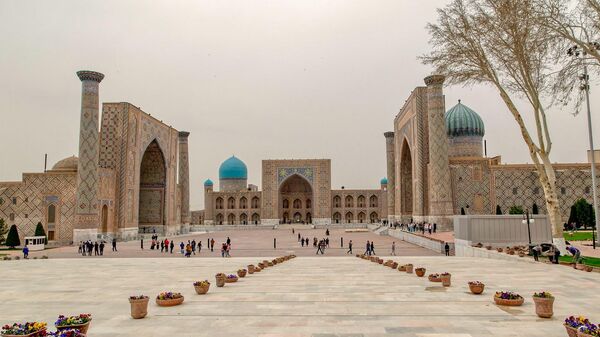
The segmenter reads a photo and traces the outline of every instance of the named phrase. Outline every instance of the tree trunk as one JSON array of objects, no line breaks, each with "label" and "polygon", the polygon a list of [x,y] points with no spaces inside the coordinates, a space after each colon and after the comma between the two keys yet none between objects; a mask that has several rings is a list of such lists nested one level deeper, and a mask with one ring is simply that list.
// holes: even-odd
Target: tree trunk
[{"label": "tree trunk", "polygon": [[556,179],[554,169],[549,159],[546,155],[540,153],[539,155],[543,163],[544,174],[540,174],[539,179],[544,191],[547,211],[547,215],[552,226],[552,236],[554,239],[559,238],[563,239],[563,229],[562,218],[556,188]]}]

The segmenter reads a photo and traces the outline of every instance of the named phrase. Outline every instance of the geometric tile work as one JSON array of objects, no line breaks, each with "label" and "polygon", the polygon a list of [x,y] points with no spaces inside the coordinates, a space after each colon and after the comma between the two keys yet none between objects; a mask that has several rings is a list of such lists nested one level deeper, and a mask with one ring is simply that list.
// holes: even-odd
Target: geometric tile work
[{"label": "geometric tile work", "polygon": [[474,160],[472,161],[452,162],[450,167],[452,182],[453,198],[454,214],[460,214],[462,207],[467,214],[494,214],[496,205],[492,205],[490,199],[490,172],[489,167],[486,162]]},{"label": "geometric tile work", "polygon": [[103,77],[94,78],[86,77],[87,73],[82,75],[78,73],[78,75],[82,81],[82,94],[80,124],[79,143],[78,177],[77,200],[77,208],[76,213],[86,217],[79,217],[77,228],[93,228],[98,226],[98,219],[93,220],[92,215],[98,215],[97,196],[99,148],[98,91],[99,83]]},{"label": "geometric tile work", "polygon": [[[72,240],[72,232],[75,216],[75,196],[77,176],[75,172],[56,173],[50,172],[46,173],[24,173],[22,182],[8,183],[0,183],[0,218],[3,218],[8,226],[15,224],[21,237],[33,235],[38,222],[42,223],[48,233],[47,216],[47,207],[52,204],[56,206],[55,233],[55,240],[68,243]],[[12,213],[14,220],[10,220]],[[12,202],[15,197],[15,203]]]},{"label": "geometric tile work", "polygon": [[[507,213],[509,208],[514,205],[522,207],[531,211],[534,203],[538,206],[540,213],[546,213],[546,205],[544,199],[544,192],[539,182],[537,172],[532,165],[520,165],[514,168],[498,166],[493,166],[492,169],[494,179],[496,203],[501,206],[503,213]],[[570,168],[563,165],[557,165],[558,167],[555,171],[557,181],[556,185],[560,208],[563,221],[567,221],[570,212],[570,208],[576,200],[583,197],[589,202],[592,203],[591,186],[591,180],[590,167],[586,165],[572,165]]]},{"label": "geometric tile work", "polygon": [[189,132],[179,132],[179,142],[178,146],[179,150],[179,165],[178,170],[181,195],[179,205],[181,205],[181,223],[188,224],[191,222],[190,205],[189,177],[188,142]]}]

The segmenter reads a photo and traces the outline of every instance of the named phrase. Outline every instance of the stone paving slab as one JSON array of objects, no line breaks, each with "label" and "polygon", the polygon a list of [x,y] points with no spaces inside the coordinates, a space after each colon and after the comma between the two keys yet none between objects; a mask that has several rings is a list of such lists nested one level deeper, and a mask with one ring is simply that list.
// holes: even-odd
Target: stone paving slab
[{"label": "stone paving slab", "polygon": [[[443,257],[404,257],[383,258],[426,267],[429,272],[452,272],[454,285],[447,289],[411,274],[403,273],[353,257],[301,257],[252,275],[221,288],[214,287],[214,274],[218,272],[232,273],[239,268],[265,258],[145,259],[59,259],[0,262],[0,314],[0,324],[16,321],[37,320],[53,322],[58,314],[93,313],[93,319],[89,336],[298,336],[362,336],[367,337],[416,336],[565,336],[561,323],[566,315],[583,313],[600,322],[600,313],[597,309],[600,274],[579,272],[556,266],[471,258]],[[162,290],[181,291],[186,298],[184,305],[167,308],[157,307],[151,299],[148,317],[139,321],[129,318],[128,295],[142,293],[153,297]],[[530,295],[541,290],[551,291],[556,297],[555,318],[548,320],[537,318]],[[492,295],[495,290],[510,290],[518,292],[526,298],[525,305],[517,308],[499,307],[492,303]],[[208,278],[213,284],[208,295],[196,296],[191,282]],[[480,280],[486,283],[486,292],[481,296],[471,295],[466,284],[470,280]]]}]

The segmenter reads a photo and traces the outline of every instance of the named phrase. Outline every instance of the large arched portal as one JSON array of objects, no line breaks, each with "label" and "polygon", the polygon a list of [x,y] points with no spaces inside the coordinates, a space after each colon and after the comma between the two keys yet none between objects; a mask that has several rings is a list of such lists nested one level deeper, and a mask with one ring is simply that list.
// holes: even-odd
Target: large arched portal
[{"label": "large arched portal", "polygon": [[153,232],[155,229],[157,233],[164,233],[165,217],[165,200],[166,178],[166,164],[163,152],[155,139],[148,146],[142,158],[140,166],[139,214],[138,217],[138,224],[140,232]]},{"label": "large arched portal", "polygon": [[[313,200],[313,191],[309,182],[304,178],[298,175],[292,175],[285,180],[281,185],[279,189],[279,209],[278,211],[280,222],[308,223],[312,222],[312,202],[302,202],[302,200]],[[290,219],[288,211],[284,206],[284,200],[293,200],[294,215]]]},{"label": "large arched portal", "polygon": [[410,149],[407,141],[405,140],[403,144],[401,152],[400,173],[401,207],[401,211],[403,216],[408,215],[412,216],[413,212],[413,198],[412,157]]}]

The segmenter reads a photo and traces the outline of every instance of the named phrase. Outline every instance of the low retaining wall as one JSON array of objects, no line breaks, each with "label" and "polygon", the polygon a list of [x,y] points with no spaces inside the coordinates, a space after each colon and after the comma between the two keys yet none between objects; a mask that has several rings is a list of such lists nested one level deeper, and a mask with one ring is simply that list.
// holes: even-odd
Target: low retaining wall
[{"label": "low retaining wall", "polygon": [[[437,239],[423,236],[411,233],[397,229],[388,229],[388,235],[399,239],[419,246],[425,248],[441,253],[445,253],[445,243],[447,242]],[[451,252],[454,248],[454,243],[449,242]]]},{"label": "low retaining wall", "polygon": [[494,259],[498,260],[513,261],[525,262],[530,263],[534,263],[536,262],[532,259],[524,257],[520,257],[517,255],[511,255],[504,253],[497,252],[496,250],[488,250],[485,248],[479,248],[470,246],[467,241],[463,240],[455,239],[455,256],[466,257],[476,257]]}]

